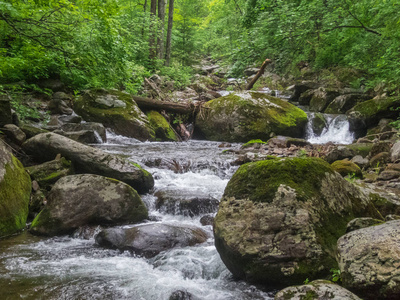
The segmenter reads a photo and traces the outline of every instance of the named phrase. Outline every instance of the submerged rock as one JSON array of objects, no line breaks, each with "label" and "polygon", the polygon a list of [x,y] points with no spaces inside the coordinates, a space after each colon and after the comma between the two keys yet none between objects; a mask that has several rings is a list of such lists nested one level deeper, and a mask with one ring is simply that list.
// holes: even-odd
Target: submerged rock
[{"label": "submerged rock", "polygon": [[117,180],[96,175],[82,174],[84,175],[73,175],[64,177],[55,184],[48,196],[48,201],[45,207],[34,220],[32,223],[30,231],[35,234],[46,235],[55,235],[71,233],[81,226],[88,225],[112,225],[130,223],[136,223],[142,221],[148,217],[147,209],[138,194],[133,188],[126,184]]},{"label": "submerged rock", "polygon": [[330,269],[336,266],[334,253],[337,239],[345,233],[347,223],[356,216],[367,216],[378,217],[378,213],[370,202],[368,197],[353,185],[345,180],[324,161],[314,158],[294,158],[290,159],[275,159],[246,164],[239,168],[227,185],[214,224],[215,245],[224,263],[235,277],[267,285],[300,284],[307,278],[312,279],[328,275]]},{"label": "submerged rock", "polygon": [[19,160],[9,151],[4,143],[0,139],[0,238],[5,236],[13,234],[25,228],[26,222],[28,215],[28,208],[31,190],[31,180]]},{"label": "submerged rock", "polygon": [[227,96],[212,100],[205,104],[203,112],[198,114],[196,118],[196,129],[207,139],[212,140],[234,142],[246,142],[252,139],[257,139],[268,140],[271,134],[285,135],[293,137],[302,137],[304,133],[307,120],[307,114],[295,106],[281,99],[270,96],[265,94],[252,92],[245,92],[240,94],[231,94]]},{"label": "submerged rock", "polygon": [[116,155],[105,153],[104,151],[79,143],[68,138],[54,133],[44,133],[35,136],[24,143],[23,147],[26,152],[34,156],[38,159],[45,160],[52,160],[58,153],[72,161],[74,168],[77,173],[83,173],[96,174],[120,180],[130,185],[140,193],[148,192],[154,185],[154,180],[151,174],[144,170],[138,165],[131,162]]},{"label": "submerged rock", "polygon": [[400,277],[400,220],[394,220],[384,224],[353,231],[343,236],[339,239],[337,245],[339,269],[340,267],[343,286],[356,293],[365,299],[400,299],[400,289],[399,285]]},{"label": "submerged rock", "polygon": [[154,224],[139,225],[131,228],[112,228],[101,231],[96,237],[96,242],[101,246],[108,248],[132,251],[134,254],[141,255],[147,258],[153,257],[162,252],[177,247],[193,246],[196,244],[205,242],[207,240],[207,236],[205,232],[199,228],[174,226],[165,224],[156,223]]}]

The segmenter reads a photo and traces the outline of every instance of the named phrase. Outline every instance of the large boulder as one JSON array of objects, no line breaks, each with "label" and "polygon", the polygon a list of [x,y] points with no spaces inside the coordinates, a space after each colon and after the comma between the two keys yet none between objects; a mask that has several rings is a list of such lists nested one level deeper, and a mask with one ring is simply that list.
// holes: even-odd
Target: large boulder
[{"label": "large boulder", "polygon": [[153,224],[148,224],[140,225],[130,228],[112,228],[101,231],[96,237],[96,242],[101,246],[108,248],[132,251],[134,254],[141,255],[148,258],[153,257],[162,252],[177,247],[182,247],[193,246],[196,244],[205,242],[208,238],[206,233],[199,228],[193,227],[186,227],[176,226],[158,223]]},{"label": "large boulder", "polygon": [[59,154],[72,161],[75,171],[79,173],[85,173],[96,174],[113,178],[120,180],[130,185],[140,193],[147,193],[154,185],[154,180],[151,174],[144,170],[138,165],[116,155],[106,153],[103,151],[74,141],[66,137],[53,133],[44,133],[35,136],[24,143],[23,146],[26,152],[41,160],[46,161],[52,160]]},{"label": "large boulder", "polygon": [[88,122],[84,122],[86,123],[68,123],[61,126],[61,130],[65,132],[70,132],[83,131],[81,130],[87,131],[91,131],[95,132],[99,135],[103,142],[106,142],[107,139],[106,134],[106,130],[102,123]]},{"label": "large boulder", "polygon": [[64,177],[55,184],[47,197],[48,201],[45,207],[33,221],[31,227],[30,231],[35,234],[46,235],[54,235],[71,233],[81,226],[88,225],[112,225],[130,223],[136,223],[142,221],[148,217],[147,209],[138,194],[133,188],[126,184],[117,180],[101,176],[88,174],[74,175]]},{"label": "large boulder", "polygon": [[363,94],[345,94],[337,97],[329,104],[325,111],[325,113],[334,114],[344,114],[358,103],[369,99],[371,98],[367,95]]},{"label": "large boulder", "polygon": [[307,284],[299,286],[292,286],[284,289],[278,292],[275,296],[274,300],[340,300],[360,300],[362,299],[339,285],[329,281],[325,280],[316,280]]},{"label": "large boulder", "polygon": [[30,198],[31,186],[31,181],[29,176],[18,159],[12,155],[4,143],[0,139],[0,238],[17,232],[24,229],[28,215],[28,207]]},{"label": "large boulder", "polygon": [[339,269],[340,267],[343,286],[363,297],[363,299],[400,299],[400,220],[394,220],[384,224],[353,231],[343,236],[339,239],[337,245]]},{"label": "large boulder", "polygon": [[322,112],[326,111],[325,110],[332,101],[338,96],[339,96],[339,91],[326,88],[321,88],[323,87],[319,88],[314,92],[310,101],[310,111]]},{"label": "large boulder", "polygon": [[86,91],[82,96],[76,99],[74,106],[75,111],[87,121],[103,123],[105,126],[111,128],[117,134],[135,138],[142,141],[154,139],[155,135],[154,131],[150,125],[149,121],[145,114],[140,110],[129,94],[113,90],[104,90],[100,89],[96,90]]},{"label": "large boulder", "polygon": [[265,94],[252,92],[245,92],[240,94],[231,94],[227,96],[212,100],[206,103],[202,112],[197,115],[196,120],[196,126],[205,139],[235,142],[246,142],[252,139],[256,139],[269,140],[271,133],[295,137],[302,137],[304,132],[307,121],[307,116],[305,112],[293,105],[281,99],[270,96]]},{"label": "large boulder", "polygon": [[302,283],[305,278],[314,279],[328,275],[330,269],[336,266],[335,253],[337,239],[345,233],[347,223],[358,216],[369,216],[378,217],[378,213],[365,194],[345,180],[324,161],[316,158],[290,158],[286,159],[275,159],[245,164],[239,168],[227,185],[215,219],[214,232],[216,247],[223,261],[234,276],[265,285],[288,285]]},{"label": "large boulder", "polygon": [[147,113],[147,116],[150,122],[150,124],[154,130],[156,139],[158,139],[164,141],[179,141],[179,138],[175,131],[172,128],[168,122],[159,112],[155,111],[151,111]]}]

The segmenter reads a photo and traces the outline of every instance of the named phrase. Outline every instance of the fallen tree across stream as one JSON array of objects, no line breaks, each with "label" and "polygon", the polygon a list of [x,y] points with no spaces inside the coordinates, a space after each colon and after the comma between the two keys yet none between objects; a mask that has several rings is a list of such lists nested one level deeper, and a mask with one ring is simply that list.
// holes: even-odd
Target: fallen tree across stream
[{"label": "fallen tree across stream", "polygon": [[141,109],[150,110],[157,110],[159,111],[164,110],[168,112],[174,113],[185,114],[194,114],[200,111],[201,105],[191,104],[184,104],[167,101],[163,101],[157,100],[150,98],[136,96],[132,96],[133,99]]}]

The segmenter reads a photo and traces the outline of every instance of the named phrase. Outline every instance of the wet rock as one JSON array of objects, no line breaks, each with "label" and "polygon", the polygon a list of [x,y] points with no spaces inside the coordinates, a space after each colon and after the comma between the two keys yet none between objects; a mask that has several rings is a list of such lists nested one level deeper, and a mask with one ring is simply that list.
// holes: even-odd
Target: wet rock
[{"label": "wet rock", "polygon": [[113,90],[105,90],[99,89],[87,91],[80,97],[75,102],[74,108],[78,114],[82,116],[86,121],[102,123],[105,126],[112,129],[117,134],[135,138],[143,141],[155,139],[155,134],[146,115],[138,107],[129,94]]},{"label": "wet rock", "polygon": [[23,141],[24,143],[26,139],[26,136],[24,132],[17,126],[13,124],[8,124],[4,125],[4,131],[6,135],[10,140],[18,145],[22,145]]},{"label": "wet rock", "polygon": [[303,93],[309,90],[315,89],[319,86],[318,83],[312,82],[308,82],[304,81],[304,82],[296,84],[287,89],[293,91],[293,94],[291,98],[290,97],[290,101],[297,102],[298,102],[301,95]]},{"label": "wet rock", "polygon": [[340,146],[332,149],[327,153],[325,159],[328,163],[332,163],[338,160],[348,159],[352,158],[355,154],[353,150],[345,146]]},{"label": "wet rock", "polygon": [[368,217],[364,218],[357,218],[350,221],[347,225],[346,233],[356,230],[369,227],[372,226],[378,225],[383,223],[383,221],[381,220]]},{"label": "wet rock", "polygon": [[371,98],[367,95],[361,94],[344,94],[346,95],[341,95],[337,97],[330,103],[325,111],[325,113],[334,114],[344,114],[358,103],[362,102],[363,101],[368,100]]},{"label": "wet rock", "polygon": [[324,280],[316,280],[307,284],[299,286],[295,286],[286,288],[278,292],[275,296],[274,300],[311,300],[313,299],[318,300],[324,300],[328,299],[337,300],[341,300],[345,299],[350,300],[362,300],[359,297],[337,284],[330,281]]},{"label": "wet rock", "polygon": [[155,137],[160,140],[165,141],[179,141],[179,138],[168,122],[159,112],[155,111],[151,111],[146,114],[149,120],[151,125],[155,132]]},{"label": "wet rock", "polygon": [[72,132],[84,130],[88,130],[97,132],[97,133],[101,138],[103,142],[106,142],[107,138],[106,137],[106,130],[104,126],[100,123],[92,122],[85,122],[87,123],[71,124],[66,124],[61,127],[61,129],[65,132]]},{"label": "wet rock", "polygon": [[204,226],[213,225],[214,221],[214,217],[210,215],[206,215],[204,216],[200,219],[200,223]]},{"label": "wet rock", "polygon": [[309,105],[312,98],[316,90],[312,89],[313,90],[308,90],[301,94],[298,100],[299,104],[302,105]]},{"label": "wet rock", "polygon": [[316,113],[313,118],[311,122],[312,129],[315,135],[320,136],[322,132],[326,127],[327,129],[327,121],[324,115],[320,113]]},{"label": "wet rock", "polygon": [[62,135],[77,142],[87,144],[93,144],[102,143],[102,141],[96,133],[95,131],[91,130],[83,130],[79,131],[65,132],[62,130],[55,130],[54,133]]},{"label": "wet rock", "polygon": [[303,283],[305,277],[311,279],[329,275],[329,269],[336,266],[334,255],[337,239],[345,233],[347,223],[356,216],[378,217],[379,215],[367,196],[352,184],[346,181],[325,162],[315,158],[290,158],[285,159],[275,159],[246,164],[240,167],[229,182],[225,190],[214,224],[215,245],[223,261],[234,276],[265,285],[287,285]]},{"label": "wet rock", "polygon": [[293,137],[302,137],[307,120],[306,114],[301,110],[289,103],[278,98],[260,93],[248,92],[240,94],[233,94],[210,101],[205,104],[205,114],[197,114],[196,123],[196,129],[207,139],[212,140],[232,142],[246,142],[252,139],[257,139],[268,140],[271,133],[282,135],[289,135]]},{"label": "wet rock", "polygon": [[147,193],[154,185],[154,180],[151,174],[144,170],[138,165],[116,155],[105,153],[104,151],[79,143],[55,133],[42,133],[28,140],[23,144],[23,148],[26,152],[43,161],[52,160],[58,153],[72,161],[75,171],[79,173],[83,173],[96,174],[120,180],[130,185],[140,193]]},{"label": "wet rock", "polygon": [[193,246],[199,243],[204,243],[207,239],[207,235],[203,230],[193,227],[183,227],[157,223],[155,224],[150,224],[140,225],[130,228],[112,228],[101,231],[96,237],[96,243],[103,247],[122,250],[123,251],[127,250],[131,251],[135,254],[143,256],[147,258],[153,257],[163,251],[166,251],[176,247],[182,247]]},{"label": "wet rock", "polygon": [[138,194],[133,188],[126,184],[117,180],[101,176],[95,175],[84,174],[82,175],[72,175],[64,177],[57,181],[50,192],[47,198],[47,205],[33,221],[30,230],[34,234],[51,236],[71,233],[81,226],[88,225],[113,225],[131,223],[136,223],[142,221],[148,217],[147,209]]},{"label": "wet rock", "polygon": [[10,98],[6,95],[0,95],[0,127],[1,127],[7,124],[12,124],[12,114],[11,109]]},{"label": "wet rock", "polygon": [[200,299],[196,297],[192,295],[192,294],[185,290],[177,290],[172,293],[168,299],[169,300],[198,300]]},{"label": "wet rock", "polygon": [[24,229],[28,215],[28,208],[31,190],[31,181],[28,174],[25,171],[20,161],[12,155],[12,154],[0,138],[0,237],[2,237],[13,234],[23,229]]},{"label": "wet rock", "polygon": [[319,88],[314,92],[310,101],[310,111],[320,112],[324,112],[325,110],[332,101],[338,96],[339,96],[339,91],[326,88],[321,88],[323,87]]},{"label": "wet rock", "polygon": [[397,220],[388,222],[384,224],[361,229],[349,233],[341,237],[338,241],[337,246],[339,267],[341,271],[342,283],[344,287],[356,293],[365,299],[400,299],[400,289],[398,283],[400,279],[400,221]]},{"label": "wet rock", "polygon": [[338,160],[331,164],[332,169],[339,173],[341,176],[354,175],[355,177],[362,178],[363,176],[362,172],[359,166],[352,162],[347,160]]}]

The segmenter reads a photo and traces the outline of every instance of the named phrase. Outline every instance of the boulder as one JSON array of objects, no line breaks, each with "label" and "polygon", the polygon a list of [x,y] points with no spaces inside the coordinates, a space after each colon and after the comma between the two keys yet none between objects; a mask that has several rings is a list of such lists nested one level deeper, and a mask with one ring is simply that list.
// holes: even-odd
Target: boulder
[{"label": "boulder", "polygon": [[400,160],[400,141],[397,141],[392,147],[390,151],[390,158],[392,162],[395,162]]},{"label": "boulder", "polygon": [[300,97],[304,92],[318,88],[319,84],[314,82],[304,81],[303,82],[295,84],[295,85],[289,87],[288,90],[290,90],[294,93],[293,94],[290,99],[290,101],[294,102],[298,102]]},{"label": "boulder", "polygon": [[24,132],[17,126],[13,124],[7,124],[5,125],[4,126],[4,131],[6,135],[10,140],[18,145],[22,145],[22,143],[26,140],[26,136]]},{"label": "boulder", "polygon": [[0,139],[0,238],[9,235],[13,234],[25,228],[26,222],[28,215],[28,208],[31,190],[31,180],[19,160],[9,151],[4,143]]},{"label": "boulder", "polygon": [[82,96],[76,99],[74,107],[75,111],[87,121],[103,123],[105,126],[110,128],[117,134],[135,138],[142,141],[153,140],[155,136],[154,131],[151,127],[148,119],[133,100],[129,94],[113,90],[104,90],[101,89],[97,90],[86,91]]},{"label": "boulder", "polygon": [[74,132],[83,130],[87,130],[97,132],[97,133],[101,138],[103,142],[107,142],[106,134],[106,130],[103,124],[94,122],[88,122],[84,123],[75,124],[73,123],[65,124],[60,128],[65,132]]},{"label": "boulder", "polygon": [[400,213],[400,200],[389,197],[383,197],[383,195],[380,195],[376,193],[370,193],[369,196],[373,204],[383,217],[385,217],[389,215],[399,215]]},{"label": "boulder", "polygon": [[332,101],[338,96],[339,96],[339,91],[325,88],[320,87],[322,88],[319,88],[314,92],[310,101],[310,111],[320,112],[324,112],[325,110]]},{"label": "boulder", "polygon": [[70,103],[72,97],[63,92],[56,92],[53,96],[52,100],[49,102],[48,107],[52,114],[60,114],[71,115],[74,111],[69,107],[68,103]]},{"label": "boulder", "polygon": [[382,141],[378,141],[380,142],[373,143],[369,155],[371,158],[378,154],[382,153],[383,152],[390,152],[392,145],[390,142]]},{"label": "boulder", "polygon": [[164,141],[179,141],[179,138],[168,122],[159,112],[155,111],[151,111],[146,114],[150,122],[150,124],[154,130],[156,139],[158,139]]},{"label": "boulder", "polygon": [[317,135],[318,136],[320,136],[322,132],[326,127],[327,129],[327,121],[325,117],[322,113],[315,113],[311,121],[311,127],[313,131],[313,133]]},{"label": "boulder", "polygon": [[116,155],[105,153],[104,151],[79,143],[60,135],[53,133],[42,133],[28,140],[23,144],[23,148],[26,152],[43,161],[51,160],[59,154],[72,161],[74,168],[77,173],[83,173],[96,174],[120,180],[130,185],[140,193],[147,193],[154,185],[154,180],[151,174],[144,170],[138,165]]},{"label": "boulder", "polygon": [[344,114],[358,103],[369,99],[371,98],[367,95],[361,94],[344,94],[346,95],[341,95],[337,97],[330,103],[325,111],[325,113],[334,114]]},{"label": "boulder", "polygon": [[12,124],[12,113],[11,109],[10,98],[6,95],[0,95],[0,127],[1,127],[7,124]]},{"label": "boulder", "polygon": [[331,165],[332,169],[339,173],[341,176],[354,175],[355,177],[362,178],[363,176],[362,172],[359,166],[358,166],[354,163],[348,160],[340,160],[333,162]]},{"label": "boulder", "polygon": [[268,140],[272,133],[294,137],[302,137],[304,133],[307,120],[307,114],[293,105],[281,99],[270,96],[265,94],[252,92],[245,92],[240,94],[233,94],[209,101],[204,106],[203,113],[199,113],[196,118],[196,128],[206,139],[211,140],[235,142],[246,142],[252,139],[257,139]]},{"label": "boulder", "polygon": [[394,220],[384,224],[361,229],[348,233],[340,238],[337,243],[337,252],[338,262],[341,273],[342,281],[343,286],[359,295],[365,299],[400,299],[400,288],[399,284],[400,278],[400,220]]},{"label": "boulder", "polygon": [[20,128],[25,134],[27,139],[31,138],[32,137],[41,133],[47,133],[50,131],[41,128],[37,125],[27,124],[25,123],[20,126]]},{"label": "boulder", "polygon": [[207,239],[207,234],[201,229],[194,227],[186,227],[176,226],[158,223],[153,224],[148,224],[140,225],[130,228],[112,228],[101,231],[96,237],[96,243],[103,247],[122,250],[123,251],[132,251],[134,254],[143,256],[147,258],[153,257],[162,252],[177,247],[182,247],[193,246],[199,243],[204,243]]},{"label": "boulder", "polygon": [[299,104],[302,105],[309,105],[312,98],[316,90],[312,89],[310,90],[308,90],[301,94],[298,100]]},{"label": "boulder", "polygon": [[214,222],[215,245],[224,263],[235,277],[266,285],[288,285],[302,283],[305,278],[313,279],[328,275],[330,269],[336,266],[335,251],[337,239],[345,233],[347,223],[356,217],[365,216],[380,217],[367,196],[352,184],[346,181],[323,160],[315,158],[288,158],[286,159],[275,159],[245,164],[239,168],[227,185]]},{"label": "boulder", "polygon": [[71,233],[81,226],[88,225],[112,225],[130,223],[136,223],[142,221],[148,217],[147,209],[138,194],[133,188],[126,184],[117,180],[101,176],[88,174],[72,175],[64,177],[57,181],[47,197],[48,201],[45,207],[33,221],[30,230],[34,234],[51,236]]},{"label": "boulder", "polygon": [[366,218],[357,218],[350,221],[347,225],[346,233],[356,230],[382,224],[384,222],[381,220],[368,217],[364,217]]},{"label": "boulder", "polygon": [[387,152],[382,152],[378,154],[377,154],[370,159],[370,167],[375,168],[381,167],[390,161],[390,154]]},{"label": "boulder", "polygon": [[87,144],[93,144],[102,143],[102,139],[101,138],[95,131],[91,130],[84,130],[68,132],[64,132],[63,130],[56,130],[53,132],[64,136],[77,142]]},{"label": "boulder", "polygon": [[399,171],[391,170],[384,170],[384,171],[380,173],[377,179],[378,180],[382,181],[386,181],[398,178],[400,177],[400,173]]},{"label": "boulder", "polygon": [[274,300],[327,300],[344,300],[342,299],[350,300],[360,300],[362,299],[339,285],[329,281],[325,280],[316,280],[307,284],[299,286],[292,286],[284,289],[278,292],[275,296]]},{"label": "boulder", "polygon": [[368,166],[369,164],[369,160],[367,158],[363,158],[361,155],[358,155],[354,156],[351,160],[351,162],[355,164],[361,168],[361,169]]}]

